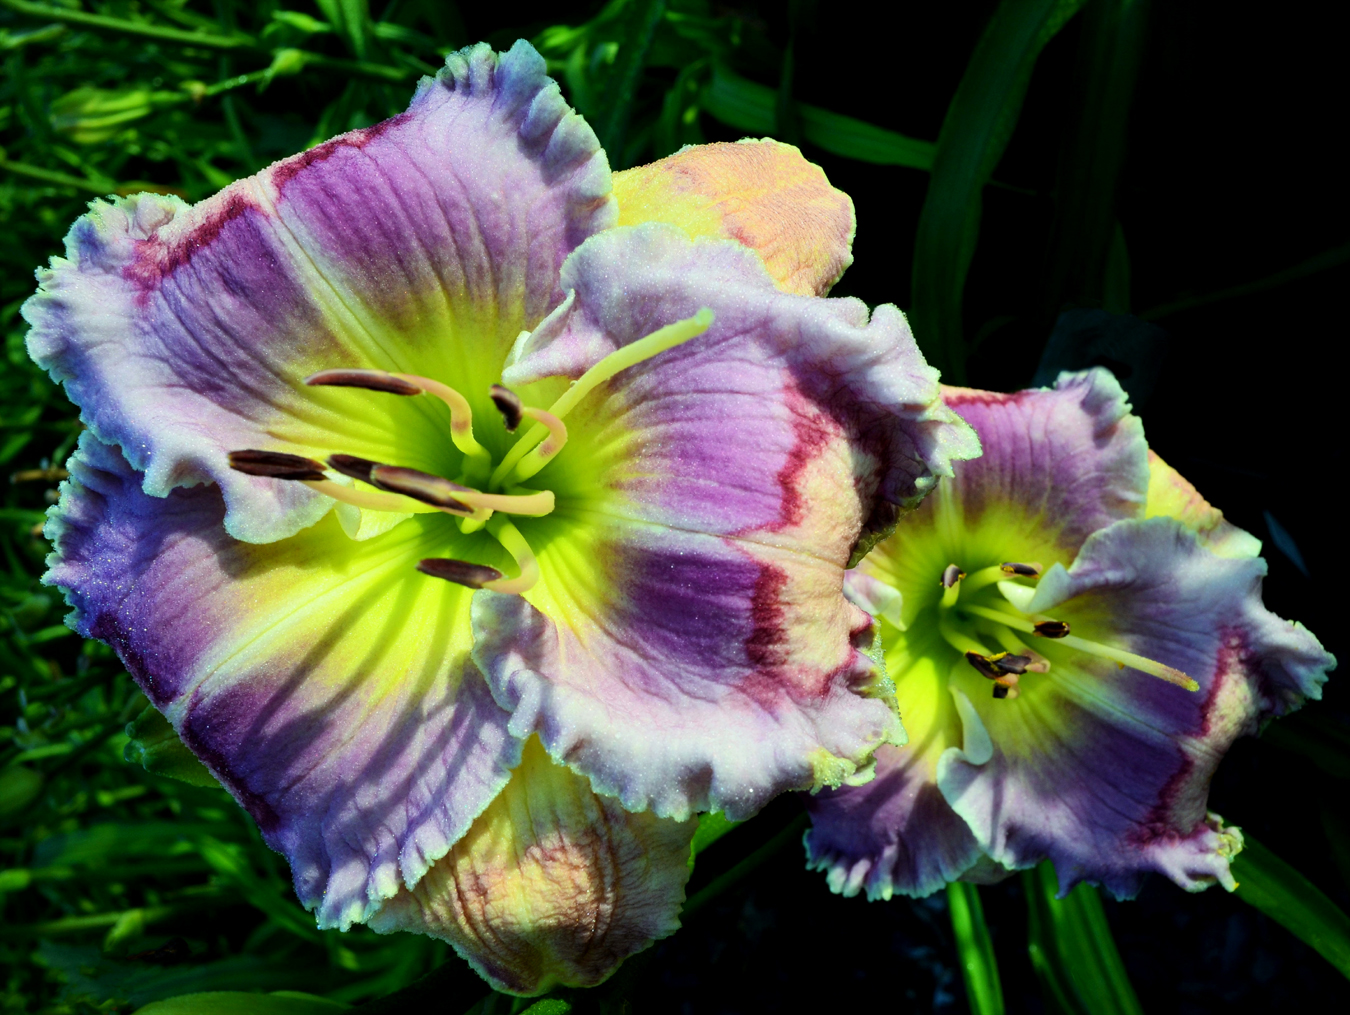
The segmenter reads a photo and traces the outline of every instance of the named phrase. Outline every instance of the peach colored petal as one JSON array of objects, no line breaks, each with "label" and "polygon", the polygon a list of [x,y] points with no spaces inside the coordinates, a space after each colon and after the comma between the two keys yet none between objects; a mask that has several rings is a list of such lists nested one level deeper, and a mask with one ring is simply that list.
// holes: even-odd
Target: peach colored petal
[{"label": "peach colored petal", "polygon": [[678,225],[693,237],[731,237],[758,252],[780,288],[792,294],[824,296],[852,262],[851,245],[856,227],[852,199],[830,185],[821,168],[807,161],[796,147],[769,139],[745,141],[691,146],[655,163],[618,173],[613,178],[614,193],[620,205],[620,226],[656,221]]}]

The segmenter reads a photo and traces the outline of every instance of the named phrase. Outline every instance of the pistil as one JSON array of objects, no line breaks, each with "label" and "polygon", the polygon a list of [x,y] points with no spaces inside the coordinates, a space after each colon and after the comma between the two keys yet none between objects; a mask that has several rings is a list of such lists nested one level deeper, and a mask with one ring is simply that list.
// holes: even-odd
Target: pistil
[{"label": "pistil", "polygon": [[[624,370],[705,333],[714,321],[713,311],[705,307],[691,317],[666,326],[605,356],[585,372],[546,412],[559,422],[591,391]],[[517,468],[523,458],[553,433],[551,427],[540,421],[513,446],[493,472],[488,484],[491,489],[499,489],[528,477],[519,474]]]}]

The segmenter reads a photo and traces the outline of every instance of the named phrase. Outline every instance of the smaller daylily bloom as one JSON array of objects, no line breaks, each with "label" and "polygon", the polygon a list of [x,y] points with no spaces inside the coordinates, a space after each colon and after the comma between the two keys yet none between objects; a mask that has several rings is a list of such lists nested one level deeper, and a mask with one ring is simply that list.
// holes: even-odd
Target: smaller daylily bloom
[{"label": "smaller daylily bloom", "polygon": [[1055,387],[1009,394],[944,388],[945,400],[978,431],[985,454],[967,463],[849,575],[850,595],[881,620],[883,649],[910,742],[878,751],[877,776],[871,784],[823,792],[810,800],[809,860],[839,893],[923,896],[957,879],[982,882],[1052,859],[1064,893],[1084,879],[1125,898],[1136,894],[1147,871],[1158,871],[1190,891],[1218,882],[1234,888],[1228,860],[1241,848],[1241,833],[1205,809],[1209,781],[1234,739],[1316,697],[1334,661],[1306,628],[1274,616],[1262,605],[1260,543],[1225,520],[1190,484],[1151,451],[1118,383],[1106,370],[1061,375]]},{"label": "smaller daylily bloom", "polygon": [[[897,309],[818,297],[848,262],[853,207],[794,148],[761,140],[674,158],[703,182],[662,203],[659,186],[690,177],[655,164],[627,178],[636,197],[624,211],[594,133],[563,101],[540,56],[523,41],[501,56],[481,45],[453,54],[402,115],[286,159],[194,206],[152,194],[93,204],[25,307],[31,355],[64,384],[88,425],[48,528],[55,547],[46,581],[66,589],[75,630],[111,644],[154,704],[290,862],[298,896],[326,928],[362,922],[441,935],[503,989],[533,994],[551,983],[596,983],[623,957],[675,926],[695,812],[747,817],[776,794],[865,776],[877,745],[903,739],[889,682],[870,657],[873,620],[842,594],[847,563],[977,447],[971,429],[941,403],[937,382]],[[795,218],[751,172],[780,172],[808,214]]]}]

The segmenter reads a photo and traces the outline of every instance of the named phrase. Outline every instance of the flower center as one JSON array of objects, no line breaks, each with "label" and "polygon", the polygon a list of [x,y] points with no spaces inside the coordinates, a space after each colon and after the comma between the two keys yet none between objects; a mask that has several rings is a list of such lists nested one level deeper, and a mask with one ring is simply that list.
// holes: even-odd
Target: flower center
[{"label": "flower center", "polygon": [[993,683],[993,697],[1012,700],[1019,695],[1019,681],[1025,674],[1048,672],[1052,662],[1025,643],[1019,635],[1050,639],[1067,648],[1113,661],[1194,692],[1200,685],[1182,671],[1141,655],[1072,634],[1070,623],[1028,611],[1035,589],[1021,582],[1038,579],[1043,571],[1039,563],[1004,562],[966,574],[956,563],[947,566],[940,577],[942,592],[937,605],[937,629],[943,640],[963,656],[974,669]]},{"label": "flower center", "polygon": [[532,588],[540,576],[538,560],[525,537],[506,515],[541,517],[555,510],[555,493],[523,485],[561,453],[569,438],[563,419],[589,393],[622,371],[706,332],[713,322],[712,310],[704,307],[695,315],[662,328],[607,355],[589,369],[547,410],[526,406],[510,389],[494,384],[489,393],[509,432],[514,433],[526,418],[535,424],[496,462],[490,452],[474,438],[472,407],[460,392],[436,380],[418,375],[375,370],[339,369],[321,371],[305,379],[306,385],[352,387],[408,397],[427,395],[440,399],[450,409],[450,438],[463,457],[463,472],[453,480],[415,469],[334,453],[324,462],[290,453],[250,449],[231,452],[228,459],[233,470],[275,480],[301,482],[332,499],[364,510],[403,513],[440,512],[454,516],[464,534],[484,529],[513,557],[519,574],[508,577],[494,567],[451,558],[427,558],[417,565],[423,573],[470,587],[519,594]]}]

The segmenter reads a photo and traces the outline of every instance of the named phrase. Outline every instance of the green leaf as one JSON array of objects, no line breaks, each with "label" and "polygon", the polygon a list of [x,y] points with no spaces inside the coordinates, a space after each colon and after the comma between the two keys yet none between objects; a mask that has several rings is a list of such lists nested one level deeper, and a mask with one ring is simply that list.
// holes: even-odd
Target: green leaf
[{"label": "green leaf", "polygon": [[137,1010],[137,1015],[329,1015],[333,1012],[350,1009],[349,1005],[313,995],[287,991],[264,994],[233,991],[221,991],[184,995],[151,1003]]},{"label": "green leaf", "polygon": [[0,771],[0,821],[20,814],[40,794],[44,781],[42,774],[21,764],[12,764]]},{"label": "green leaf", "polygon": [[[1149,0],[1094,0],[1085,7],[1073,92],[1076,114],[1060,157],[1055,187],[1056,207],[1045,308],[1047,318],[1057,314],[1064,303],[1092,306],[1106,303],[1112,278],[1112,253],[1118,243],[1123,250],[1123,234],[1116,219],[1116,189],[1125,154],[1130,108],[1146,39]],[[1110,311],[1128,313],[1128,301],[1121,307],[1120,292],[1112,291]]]},{"label": "green leaf", "polygon": [[1231,862],[1231,871],[1238,884],[1235,895],[1281,925],[1313,948],[1344,975],[1350,979],[1350,918],[1303,875],[1250,836],[1245,834],[1243,850]]},{"label": "green leaf", "polygon": [[1142,1010],[1117,949],[1096,888],[1081,883],[1063,899],[1057,899],[1058,880],[1052,864],[1048,861],[1021,875],[1029,913],[1029,955],[1049,1006],[1069,1015],[1141,1015]]},{"label": "green leaf", "polygon": [[951,921],[966,989],[969,1008],[973,1015],[1002,1015],[1005,1009],[1002,990],[992,943],[983,913],[977,886],[960,882],[948,884],[947,893]]},{"label": "green leaf", "polygon": [[948,383],[963,383],[966,351],[962,320],[962,303],[965,282],[978,237],[982,207],[982,191],[1012,135],[1037,58],[1043,48],[1084,2],[1080,0],[1002,0],[977,44],[943,122],[928,189],[916,232],[910,319],[917,340],[929,362],[941,369]]},{"label": "green leaf", "polygon": [[572,1004],[564,999],[554,998],[545,998],[531,1005],[523,1011],[520,1015],[568,1015],[572,1010]]},{"label": "green leaf", "polygon": [[740,826],[743,822],[728,820],[722,812],[712,812],[699,815],[699,824],[691,843],[691,861],[711,845],[732,830]]},{"label": "green leaf", "polygon": [[[937,147],[935,143],[911,138],[852,117],[837,114],[816,106],[799,103],[796,106],[805,140],[833,154],[875,164],[901,166],[925,170],[931,169]],[[742,77],[722,64],[716,64],[702,98],[703,106],[712,117],[728,125],[759,136],[772,135],[775,129],[777,94],[773,89]]]},{"label": "green leaf", "polygon": [[152,706],[148,706],[126,727],[126,735],[130,738],[124,749],[124,757],[128,762],[141,764],[147,771],[201,787],[216,787],[220,784],[181,741],[166,718]]},{"label": "green leaf", "polygon": [[1350,730],[1333,716],[1327,715],[1315,709],[1307,709],[1269,723],[1260,736],[1261,743],[1301,755],[1331,776],[1342,779],[1350,779]]},{"label": "green leaf", "polygon": [[666,0],[638,0],[632,6],[626,30],[618,45],[613,64],[596,101],[595,122],[596,132],[614,169],[626,168],[625,150],[627,145],[629,125],[643,70],[657,29],[665,12]]}]

